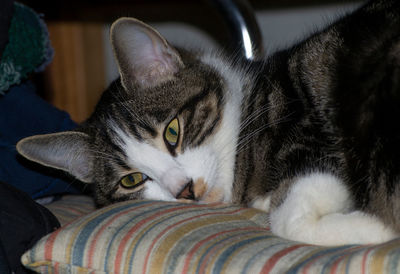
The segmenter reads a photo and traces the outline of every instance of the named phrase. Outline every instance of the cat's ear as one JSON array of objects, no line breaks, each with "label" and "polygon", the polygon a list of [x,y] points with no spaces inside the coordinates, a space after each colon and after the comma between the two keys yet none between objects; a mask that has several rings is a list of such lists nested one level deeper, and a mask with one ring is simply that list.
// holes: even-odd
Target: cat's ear
[{"label": "cat's ear", "polygon": [[155,29],[136,19],[132,18],[121,18],[112,24],[111,29],[111,41],[116,59],[119,67],[120,74],[124,87],[128,88],[134,83],[144,88],[155,86],[173,78],[175,73],[184,66],[178,53]]},{"label": "cat's ear", "polygon": [[89,136],[83,133],[77,132],[62,132],[52,134],[38,135],[25,138],[17,143],[17,149],[20,154],[29,160],[54,168],[66,171],[83,182],[90,183],[91,181],[91,159],[87,149]]}]

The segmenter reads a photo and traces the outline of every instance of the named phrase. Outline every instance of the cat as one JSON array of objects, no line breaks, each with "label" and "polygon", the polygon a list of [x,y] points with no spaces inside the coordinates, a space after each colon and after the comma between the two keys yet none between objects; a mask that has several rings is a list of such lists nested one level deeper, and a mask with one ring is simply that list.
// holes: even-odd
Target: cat
[{"label": "cat", "polygon": [[395,120],[400,114],[400,2],[393,0],[377,0],[368,2],[354,12],[339,19],[329,26],[297,44],[259,61],[245,61],[220,52],[195,52],[171,46],[155,29],[134,18],[120,18],[111,26],[110,37],[120,75],[103,94],[93,114],[74,131],[28,137],[18,142],[17,149],[22,156],[46,166],[66,171],[83,182],[95,184],[95,199],[100,206],[129,199],[152,199],[170,201],[209,203],[221,202],[250,206],[270,212],[270,230],[277,235],[292,240],[321,245],[363,244],[384,242],[398,237],[400,230],[400,124]]}]

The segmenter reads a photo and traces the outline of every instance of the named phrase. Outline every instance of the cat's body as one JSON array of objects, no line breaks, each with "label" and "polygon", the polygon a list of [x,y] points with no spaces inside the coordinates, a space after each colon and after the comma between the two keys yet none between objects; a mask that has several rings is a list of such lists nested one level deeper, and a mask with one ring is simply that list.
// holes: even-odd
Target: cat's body
[{"label": "cat's body", "polygon": [[237,62],[218,54],[191,53],[184,50],[175,50],[155,31],[137,20],[121,19],[114,24],[111,36],[121,75],[105,92],[94,113],[76,132],[30,137],[20,142],[17,147],[21,154],[45,165],[65,170],[84,182],[96,183],[96,201],[101,205],[128,199],[155,199],[190,202],[224,202],[254,206],[271,212],[271,228],[273,232],[286,238],[318,244],[332,245],[350,243],[375,243],[395,238],[400,231],[400,125],[395,119],[400,116],[400,4],[393,0],[370,1],[355,13],[340,20],[332,26],[291,48],[260,62]]}]

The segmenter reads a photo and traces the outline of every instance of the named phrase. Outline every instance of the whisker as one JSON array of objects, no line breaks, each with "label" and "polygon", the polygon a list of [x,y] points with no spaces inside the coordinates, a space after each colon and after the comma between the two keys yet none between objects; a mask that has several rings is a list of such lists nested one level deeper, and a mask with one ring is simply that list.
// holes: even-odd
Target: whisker
[{"label": "whisker", "polygon": [[296,100],[287,100],[285,103],[277,105],[265,105],[259,108],[244,119],[241,123],[240,127],[240,131],[244,130],[245,128],[253,122],[255,121],[261,116],[267,112],[272,111],[277,108],[279,107],[283,107],[296,101],[298,101],[298,99],[294,99]]},{"label": "whisker", "polygon": [[248,116],[242,122],[239,129],[241,131],[243,130],[254,121],[260,117],[260,116],[269,111],[273,108],[269,106],[266,106],[259,109]]},{"label": "whisker", "polygon": [[89,149],[86,149],[86,152],[92,154],[90,155],[94,155],[92,157],[96,158],[103,159],[110,161],[117,162],[119,161],[119,158],[114,155],[100,151],[93,150]]},{"label": "whisker", "polygon": [[265,124],[249,134],[245,136],[244,136],[238,141],[237,146],[237,153],[238,153],[250,142],[252,138],[265,129],[269,127],[274,126],[286,121],[294,112],[292,112],[285,116],[280,118],[273,122]]}]

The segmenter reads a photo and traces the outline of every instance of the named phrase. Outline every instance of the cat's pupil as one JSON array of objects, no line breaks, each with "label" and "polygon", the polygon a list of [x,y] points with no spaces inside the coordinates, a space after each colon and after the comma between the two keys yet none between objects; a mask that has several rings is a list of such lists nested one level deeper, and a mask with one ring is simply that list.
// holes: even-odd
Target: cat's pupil
[{"label": "cat's pupil", "polygon": [[177,133],[174,129],[170,127],[169,130],[169,131],[171,134],[176,136],[177,134]]}]

